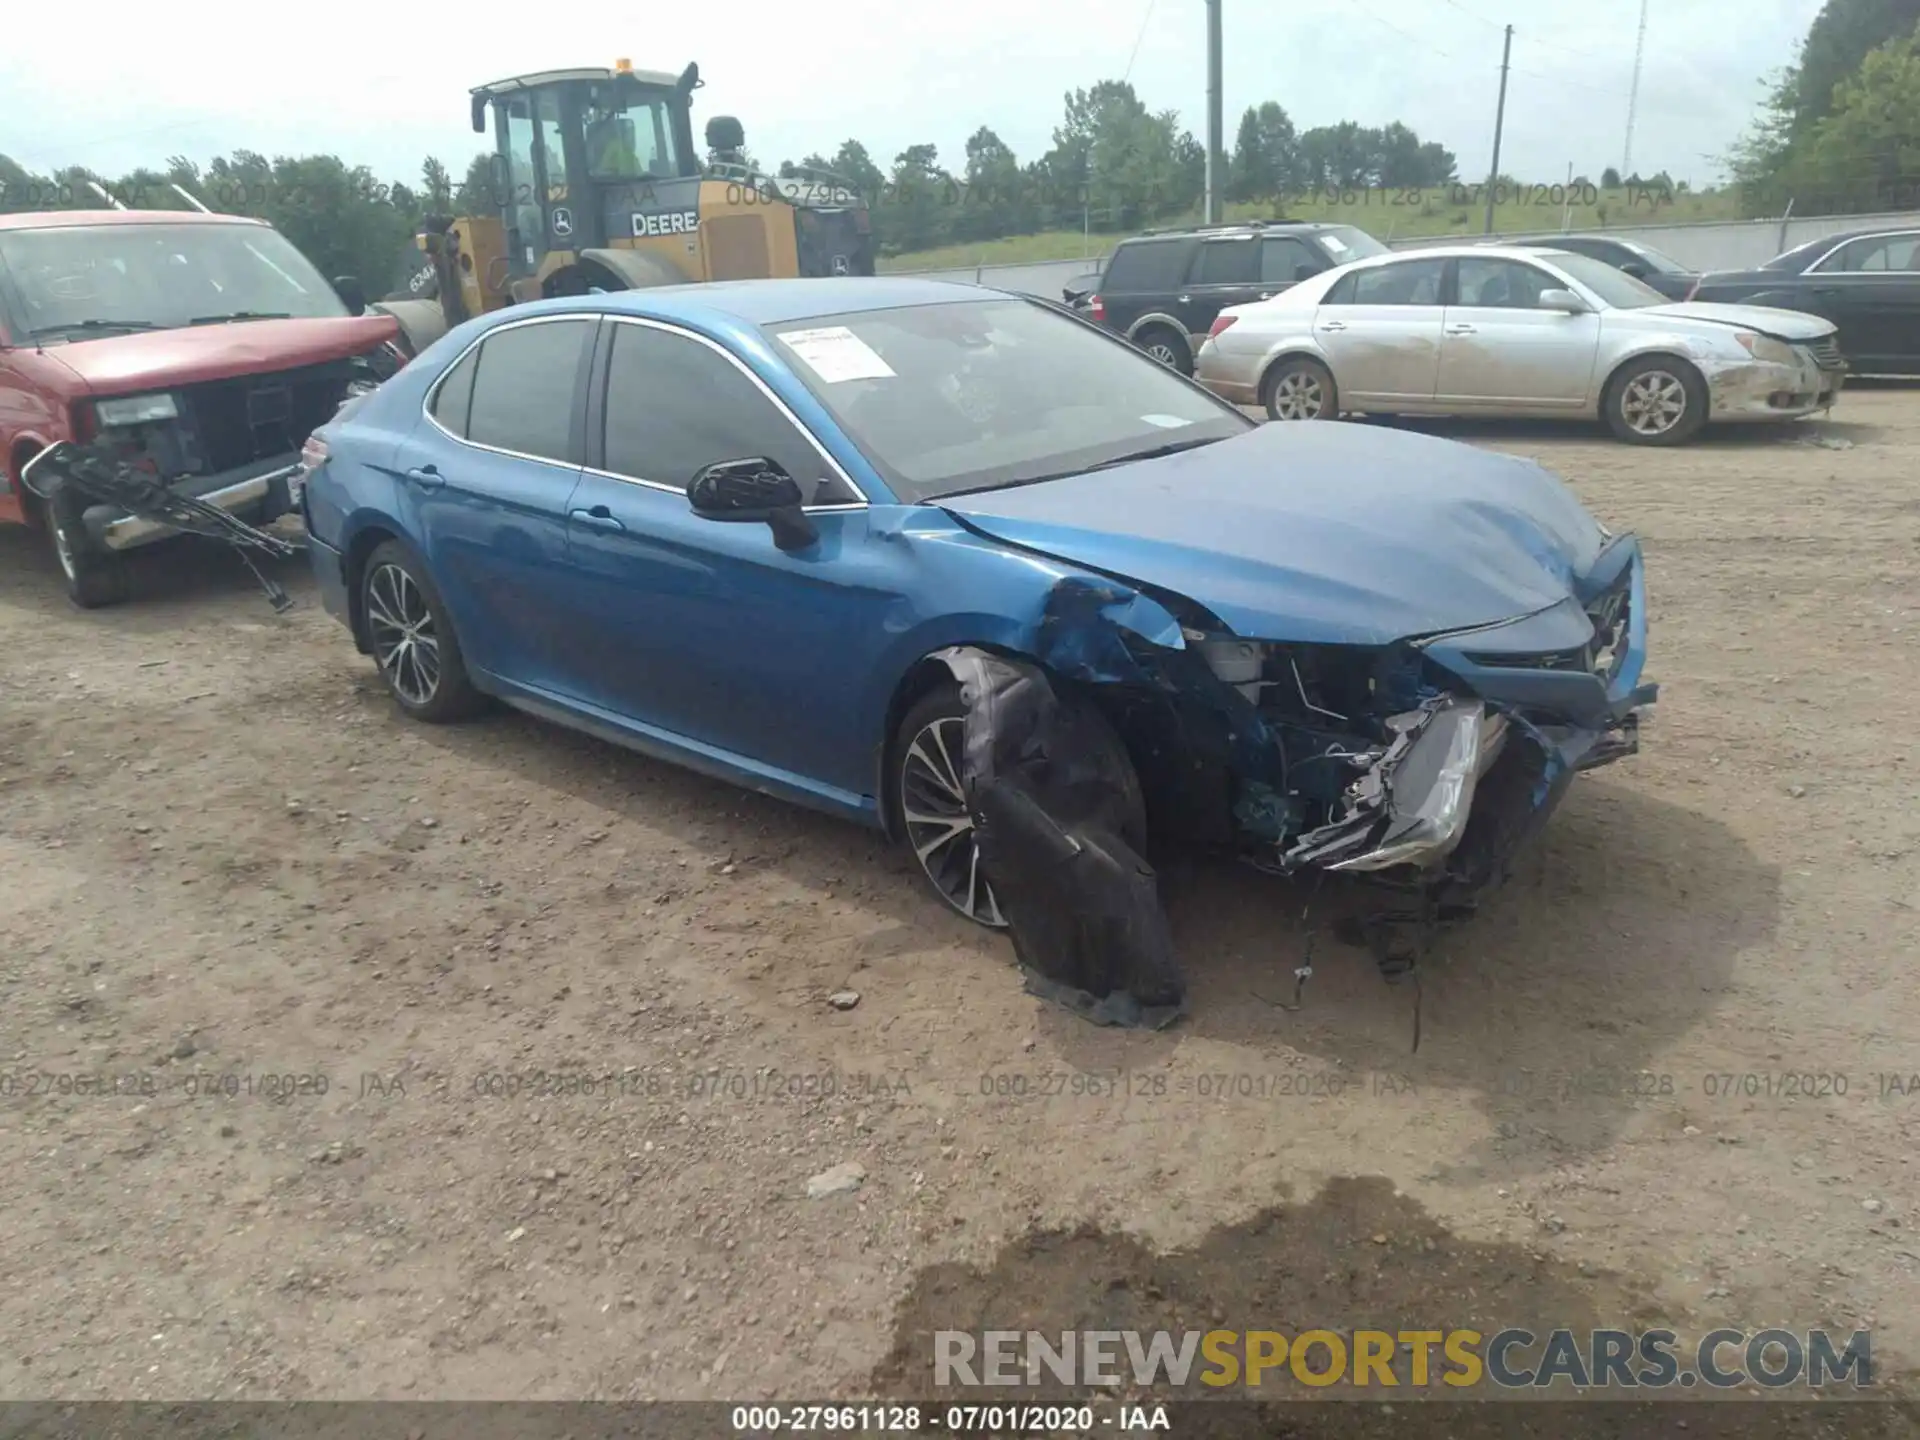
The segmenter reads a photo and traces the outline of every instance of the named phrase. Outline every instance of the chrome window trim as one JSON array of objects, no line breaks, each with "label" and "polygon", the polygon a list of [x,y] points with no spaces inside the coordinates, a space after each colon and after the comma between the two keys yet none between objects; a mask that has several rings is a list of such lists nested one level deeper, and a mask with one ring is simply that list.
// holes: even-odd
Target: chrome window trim
[{"label": "chrome window trim", "polygon": [[[768,385],[741,359],[727,347],[695,331],[648,317],[617,315],[605,315],[605,319],[616,324],[639,326],[700,343],[721,356],[738,370],[774,407],[779,414],[812,446],[840,480],[857,499],[802,506],[803,513],[827,513],[868,509],[872,502],[816,435]],[[586,466],[585,473],[686,497],[686,487]],[[611,357],[609,353],[608,376],[610,381]]]},{"label": "chrome window trim", "polygon": [[1877,272],[1836,270],[1823,272],[1820,268],[1839,251],[1851,245],[1875,241],[1895,239],[1911,236],[1920,242],[1920,230],[1905,228],[1853,236],[1834,245],[1805,270],[1802,274],[1852,274],[1856,273],[1913,274],[1920,272],[1903,270]]},{"label": "chrome window trim", "polygon": [[[431,384],[422,402],[422,415],[440,433],[459,445],[479,451],[523,460],[576,473],[582,468],[569,462],[476,442],[452,432],[439,422],[433,412],[433,405],[441,388],[466,357],[491,337],[509,330],[535,325],[573,321],[597,322],[602,316],[594,312],[567,312],[562,314],[544,315],[506,322],[490,327],[474,338]],[[471,416],[471,397],[469,403],[469,423]]]}]

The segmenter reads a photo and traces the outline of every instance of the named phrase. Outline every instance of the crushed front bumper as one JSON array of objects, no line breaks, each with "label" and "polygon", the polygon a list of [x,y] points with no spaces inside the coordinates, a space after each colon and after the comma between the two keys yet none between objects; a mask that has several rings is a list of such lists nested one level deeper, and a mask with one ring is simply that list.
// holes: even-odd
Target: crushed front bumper
[{"label": "crushed front bumper", "polygon": [[1710,392],[1709,416],[1713,420],[1796,419],[1831,407],[1844,384],[1844,368],[1824,367],[1806,347],[1795,346],[1796,360],[1792,363],[1753,360],[1719,365],[1702,364]]},{"label": "crushed front bumper", "polygon": [[[266,523],[294,509],[288,481],[299,470],[299,455],[289,453],[213,475],[182,478],[169,487],[178,494],[192,496],[253,523]],[[177,534],[175,527],[102,504],[89,507],[82,518],[91,539],[106,550],[125,551]]]}]

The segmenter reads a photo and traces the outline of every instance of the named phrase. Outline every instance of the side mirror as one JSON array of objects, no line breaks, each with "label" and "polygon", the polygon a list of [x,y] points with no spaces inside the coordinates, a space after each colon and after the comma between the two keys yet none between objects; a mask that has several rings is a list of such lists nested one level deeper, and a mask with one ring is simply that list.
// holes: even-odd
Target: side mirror
[{"label": "side mirror", "polygon": [[1556,288],[1540,291],[1535,308],[1561,311],[1571,315],[1578,315],[1590,313],[1591,308],[1586,301],[1570,290]]},{"label": "side mirror", "polygon": [[1296,283],[1304,281],[1324,272],[1329,267],[1323,264],[1315,262],[1300,262],[1294,266],[1293,279]]},{"label": "side mirror", "polygon": [[776,545],[783,550],[802,550],[816,541],[818,532],[802,508],[805,502],[800,486],[778,463],[766,457],[751,457],[714,463],[699,470],[686,488],[693,511],[702,518],[725,522],[763,522],[772,529]]},{"label": "side mirror", "polygon": [[351,314],[358,315],[365,313],[367,305],[367,298],[363,287],[358,278],[351,276],[341,276],[334,279],[333,286],[337,294]]},{"label": "side mirror", "polygon": [[1648,274],[1646,267],[1636,262],[1629,262],[1619,267],[1623,273],[1633,278],[1645,280]]},{"label": "side mirror", "polygon": [[472,131],[485,134],[488,129],[487,116],[489,101],[485,95],[477,95],[472,98],[470,115]]}]

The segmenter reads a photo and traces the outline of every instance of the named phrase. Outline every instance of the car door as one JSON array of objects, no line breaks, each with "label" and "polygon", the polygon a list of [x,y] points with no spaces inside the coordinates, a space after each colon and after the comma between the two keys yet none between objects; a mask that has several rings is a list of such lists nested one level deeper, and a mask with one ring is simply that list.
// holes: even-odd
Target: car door
[{"label": "car door", "polygon": [[1854,369],[1912,372],[1920,363],[1920,230],[1864,237],[1848,242],[1810,268],[1804,278],[1811,310],[1835,321],[1842,351]]},{"label": "car door", "polygon": [[1261,241],[1253,235],[1235,237],[1203,240],[1198,246],[1185,284],[1176,298],[1176,313],[1185,326],[1196,351],[1222,309],[1261,299]]},{"label": "car door", "polygon": [[468,664],[511,680],[565,691],[564,617],[555,603],[567,560],[567,504],[580,476],[583,381],[597,320],[590,316],[551,316],[501,325],[486,332],[429,390],[425,415],[389,462],[412,508],[412,530],[455,620]]},{"label": "car door", "polygon": [[1459,258],[1454,293],[1446,309],[1436,402],[1477,408],[1554,410],[1577,408],[1589,402],[1602,322],[1598,313],[1575,314],[1539,307],[1538,297],[1547,290],[1571,288],[1567,281],[1533,264],[1499,257],[1463,256]]},{"label": "car door", "polygon": [[[659,322],[611,318],[589,405],[590,462],[570,510],[570,615],[593,678],[592,703],[617,718],[756,765],[823,782],[855,799],[871,789],[870,737],[860,734],[856,700],[879,661],[900,609],[901,546],[872,541],[866,500],[823,448],[742,362],[714,341]],[[782,551],[765,522],[718,522],[693,512],[685,487],[707,464],[750,457],[774,459],[800,483],[819,539],[802,550]]]},{"label": "car door", "polygon": [[1449,259],[1415,257],[1382,263],[1351,272],[1337,281],[1318,307],[1314,319],[1314,337],[1328,359],[1343,401],[1362,409],[1366,403],[1424,406],[1433,400],[1441,350],[1445,280]]}]

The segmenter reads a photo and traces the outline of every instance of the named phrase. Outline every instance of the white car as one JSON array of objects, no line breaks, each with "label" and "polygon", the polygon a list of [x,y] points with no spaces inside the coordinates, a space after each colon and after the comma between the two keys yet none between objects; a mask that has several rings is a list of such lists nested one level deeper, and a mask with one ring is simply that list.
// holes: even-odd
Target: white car
[{"label": "white car", "polygon": [[1357,260],[1304,281],[1275,298],[1223,310],[1196,358],[1196,379],[1235,404],[1264,406],[1273,420],[1332,419],[1343,413],[1486,415],[1603,419],[1622,440],[1643,444],[1676,444],[1694,437],[1708,421],[1795,419],[1832,406],[1845,371],[1832,322],[1798,312],[1745,305],[1677,303],[1600,260],[1559,250],[1457,244]]}]

